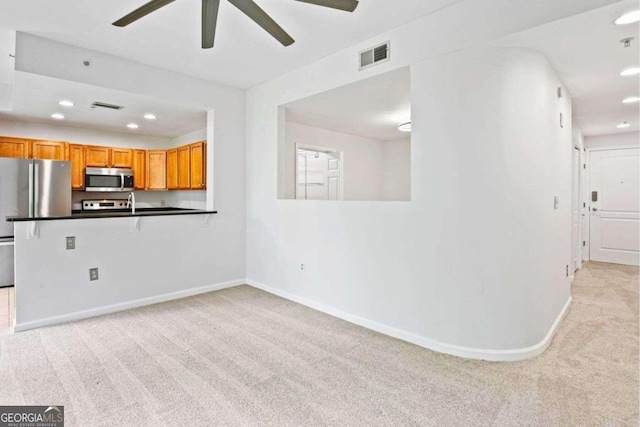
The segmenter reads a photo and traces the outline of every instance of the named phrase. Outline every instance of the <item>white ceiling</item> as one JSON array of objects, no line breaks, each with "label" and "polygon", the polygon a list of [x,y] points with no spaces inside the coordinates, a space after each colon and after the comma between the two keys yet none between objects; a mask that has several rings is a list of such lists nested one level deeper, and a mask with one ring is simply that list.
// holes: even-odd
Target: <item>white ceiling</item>
[{"label": "white ceiling", "polygon": [[461,0],[361,0],[354,14],[292,0],[258,0],[259,5],[277,21],[297,41],[292,46],[285,48],[230,3],[223,1],[220,6],[215,48],[207,50],[200,49],[201,2],[197,0],[182,0],[172,3],[125,28],[113,27],[111,23],[143,4],[148,0],[31,0],[0,2],[0,27],[25,32],[53,40],[118,56],[161,68],[241,88],[249,88],[340,50]]},{"label": "white ceiling", "polygon": [[[169,138],[180,136],[206,127],[206,112],[190,107],[175,104],[131,93],[16,71],[13,92],[13,108],[11,112],[0,112],[1,118],[99,130]],[[89,107],[95,101],[124,106],[126,108],[118,111]],[[60,100],[69,100],[75,103],[74,107],[63,107],[58,104]],[[49,117],[54,113],[63,113],[65,120],[56,120]],[[145,113],[152,113],[157,116],[156,120],[150,121],[143,118]],[[134,131],[125,126],[133,121],[140,127]]]},{"label": "white ceiling", "polygon": [[[528,47],[539,51],[546,55],[561,79],[570,91],[573,99],[573,115],[585,136],[638,131],[639,104],[623,104],[622,100],[627,97],[639,95],[639,76],[622,77],[618,74],[626,67],[640,65],[639,50],[640,45],[638,24],[619,26],[613,24],[614,20],[626,12],[639,9],[637,0],[626,0],[621,2],[574,16],[509,36],[496,42],[496,45]],[[631,48],[624,48],[619,41],[627,37],[634,37]],[[632,126],[624,129],[617,129],[616,125],[625,121]]]},{"label": "white ceiling", "polygon": [[410,72],[409,66],[360,81],[316,95],[286,104],[286,120],[295,123],[378,140],[395,140],[403,138],[408,138],[410,134],[398,130],[398,124],[411,119]]}]

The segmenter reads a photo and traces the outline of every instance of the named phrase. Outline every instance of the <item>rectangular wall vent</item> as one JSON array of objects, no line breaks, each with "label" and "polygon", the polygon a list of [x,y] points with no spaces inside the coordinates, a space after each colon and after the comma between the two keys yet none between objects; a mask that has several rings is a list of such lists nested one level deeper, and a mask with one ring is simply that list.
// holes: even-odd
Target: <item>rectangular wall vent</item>
[{"label": "rectangular wall vent", "polygon": [[364,51],[360,52],[359,65],[359,71],[382,62],[388,61],[390,58],[390,41],[385,43],[377,46]]},{"label": "rectangular wall vent", "polygon": [[115,110],[120,110],[124,108],[124,107],[119,105],[111,104],[100,102],[93,102],[91,106],[94,108],[98,107],[99,108],[103,108]]}]

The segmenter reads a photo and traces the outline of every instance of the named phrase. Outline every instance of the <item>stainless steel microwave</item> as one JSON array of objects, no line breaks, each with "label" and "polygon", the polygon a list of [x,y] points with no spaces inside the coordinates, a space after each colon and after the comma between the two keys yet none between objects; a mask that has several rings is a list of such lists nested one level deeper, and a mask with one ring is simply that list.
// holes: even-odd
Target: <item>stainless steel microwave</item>
[{"label": "stainless steel microwave", "polygon": [[89,168],[85,168],[85,191],[90,192],[128,192],[134,190],[134,179],[133,170],[129,169],[115,168]]}]

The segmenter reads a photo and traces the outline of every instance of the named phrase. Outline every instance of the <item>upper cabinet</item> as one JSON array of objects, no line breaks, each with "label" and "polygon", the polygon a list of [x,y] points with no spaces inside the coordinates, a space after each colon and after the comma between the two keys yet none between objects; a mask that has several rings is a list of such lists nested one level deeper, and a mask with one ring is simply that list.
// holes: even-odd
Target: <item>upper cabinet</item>
[{"label": "upper cabinet", "polygon": [[141,150],[137,149],[133,151],[133,161],[134,183],[134,188],[137,190],[142,190],[146,189],[146,150]]},{"label": "upper cabinet", "polygon": [[111,153],[112,149],[108,147],[94,146],[84,145],[85,161],[85,167],[96,167],[105,168],[110,167],[111,163]]},{"label": "upper cabinet", "polygon": [[189,145],[177,148],[177,152],[178,172],[178,189],[187,190],[191,188],[190,183],[191,164],[190,154],[191,150]]},{"label": "upper cabinet", "polygon": [[163,150],[147,150],[146,165],[146,190],[167,190],[167,151]]},{"label": "upper cabinet", "polygon": [[31,158],[31,141],[27,139],[17,138],[4,137],[0,137],[0,157],[25,158]]},{"label": "upper cabinet", "polygon": [[167,189],[172,190],[178,190],[178,149],[167,149],[166,164],[166,171],[167,185]]},{"label": "upper cabinet", "polygon": [[84,190],[84,170],[85,166],[84,161],[84,149],[83,145],[73,144],[69,144],[69,159],[71,162],[71,174],[72,190]]},{"label": "upper cabinet", "polygon": [[85,167],[110,168],[131,168],[134,173],[134,189],[139,190],[206,190],[206,142],[202,141],[166,150],[145,150],[126,148],[71,144],[66,142],[7,137],[0,137],[0,157],[29,158],[71,161],[72,171],[72,190],[84,190]]},{"label": "upper cabinet", "polygon": [[206,143],[202,141],[190,145],[190,189],[201,190],[206,189]]},{"label": "upper cabinet", "polygon": [[31,148],[32,158],[36,159],[51,160],[68,160],[69,158],[68,144],[65,142],[55,141],[33,140]]},{"label": "upper cabinet", "polygon": [[111,167],[118,168],[133,168],[133,150],[126,148],[111,148]]}]

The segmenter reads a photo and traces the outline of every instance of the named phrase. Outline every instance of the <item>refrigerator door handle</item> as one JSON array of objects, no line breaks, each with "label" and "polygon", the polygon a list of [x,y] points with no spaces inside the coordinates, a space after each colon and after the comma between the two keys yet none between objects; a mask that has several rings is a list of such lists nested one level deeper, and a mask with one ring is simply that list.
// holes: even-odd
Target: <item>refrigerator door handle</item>
[{"label": "refrigerator door handle", "polygon": [[39,210],[40,202],[39,198],[40,190],[40,165],[38,162],[34,162],[33,187],[33,194],[34,192],[33,201],[33,217],[39,217]]},{"label": "refrigerator door handle", "polygon": [[30,162],[28,168],[29,179],[28,194],[28,216],[33,218],[34,214],[34,184],[35,180],[34,173],[34,166],[33,162]]}]

